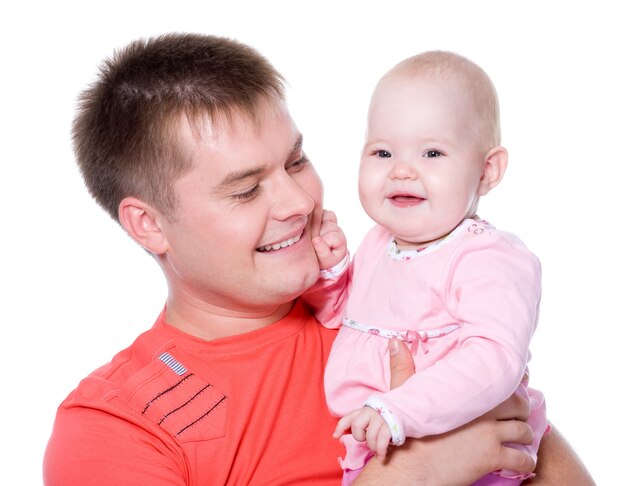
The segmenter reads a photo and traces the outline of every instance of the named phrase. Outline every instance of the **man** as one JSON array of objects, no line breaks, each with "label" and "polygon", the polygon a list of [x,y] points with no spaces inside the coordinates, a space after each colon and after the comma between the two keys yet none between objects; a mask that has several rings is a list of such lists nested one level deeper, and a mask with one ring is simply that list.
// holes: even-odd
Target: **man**
[{"label": "man", "polygon": [[[134,344],[114,357],[112,362],[88,376],[60,407],[44,463],[45,484],[184,485],[227,484],[338,484],[341,473],[335,459],[343,453],[331,436],[335,423],[325,407],[322,384],[323,368],[335,334],[317,324],[297,298],[317,280],[319,268],[310,239],[319,232],[322,184],[302,149],[302,137],[285,107],[282,78],[265,59],[248,47],[226,39],[195,35],[169,35],[132,43],[104,65],[98,81],[83,94],[73,133],[79,167],[92,196],[159,264],[170,288],[166,306],[153,328],[138,337]],[[363,484],[380,484],[380,480],[430,484],[464,484],[496,468],[532,470],[532,461],[522,453],[502,446],[503,442],[529,442],[529,429],[523,422],[494,420],[523,417],[526,409],[512,398],[493,413],[449,435],[413,442],[391,454],[387,464],[372,460],[359,480]],[[393,377],[398,384],[407,376],[405,349],[392,348],[392,367],[401,369]]]}]

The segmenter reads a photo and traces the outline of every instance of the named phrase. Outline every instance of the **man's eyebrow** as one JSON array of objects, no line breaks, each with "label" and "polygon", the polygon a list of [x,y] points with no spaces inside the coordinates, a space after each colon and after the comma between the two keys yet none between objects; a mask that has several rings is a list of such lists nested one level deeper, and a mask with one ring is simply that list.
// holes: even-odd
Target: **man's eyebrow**
[{"label": "man's eyebrow", "polygon": [[300,134],[297,139],[289,156],[290,159],[297,154],[302,150],[303,142],[303,138],[302,134]]},{"label": "man's eyebrow", "polygon": [[[257,176],[263,173],[268,168],[265,166],[261,166],[253,168],[229,173],[221,182],[217,187],[217,189],[223,189],[247,178]],[[303,143],[303,136],[300,134],[295,142],[286,162],[287,163],[297,154],[301,151]]]},{"label": "man's eyebrow", "polygon": [[232,172],[227,175],[217,187],[218,189],[222,189],[226,188],[231,185],[250,177],[255,177],[262,173],[266,170],[265,166],[264,166]]}]

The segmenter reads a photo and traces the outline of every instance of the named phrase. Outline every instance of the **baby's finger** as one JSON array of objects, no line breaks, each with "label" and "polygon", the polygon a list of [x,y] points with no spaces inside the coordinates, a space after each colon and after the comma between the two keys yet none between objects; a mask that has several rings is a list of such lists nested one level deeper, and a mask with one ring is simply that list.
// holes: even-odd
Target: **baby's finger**
[{"label": "baby's finger", "polygon": [[315,237],[312,241],[313,246],[319,261],[322,262],[327,258],[332,255],[331,252],[331,248],[324,239],[320,237]]},{"label": "baby's finger", "polygon": [[367,440],[369,433],[370,426],[372,425],[372,414],[376,414],[376,418],[378,415],[373,410],[368,407],[365,407],[357,411],[352,420],[351,431],[354,438],[358,441],[362,442]]},{"label": "baby's finger", "polygon": [[324,233],[323,238],[326,243],[330,248],[334,249],[338,249],[343,247],[346,245],[346,241],[344,237],[342,232],[338,231],[331,231],[333,232]]},{"label": "baby's finger", "polygon": [[367,439],[367,433],[368,429],[364,426],[360,424],[357,424],[353,422],[351,428],[351,432],[354,439],[360,442],[365,442]]},{"label": "baby's finger", "polygon": [[310,216],[311,224],[310,229],[312,238],[319,236],[323,217],[324,210],[320,206],[316,206]]},{"label": "baby's finger", "polygon": [[332,211],[328,210],[324,210],[322,214],[322,224],[330,222],[337,224],[337,219],[336,214]]},{"label": "baby's finger", "polygon": [[378,435],[376,446],[376,454],[378,458],[382,460],[385,458],[390,442],[391,438],[391,434],[387,425],[385,423],[381,428],[381,429]]},{"label": "baby's finger", "polygon": [[343,435],[345,431],[351,428],[352,422],[354,417],[358,414],[359,410],[355,410],[343,417],[338,421],[337,425],[333,434],[333,438],[339,438]]},{"label": "baby's finger", "polygon": [[367,430],[366,436],[366,440],[368,448],[378,456],[379,451],[378,448],[378,439],[381,429],[384,424],[379,421],[370,421]]}]

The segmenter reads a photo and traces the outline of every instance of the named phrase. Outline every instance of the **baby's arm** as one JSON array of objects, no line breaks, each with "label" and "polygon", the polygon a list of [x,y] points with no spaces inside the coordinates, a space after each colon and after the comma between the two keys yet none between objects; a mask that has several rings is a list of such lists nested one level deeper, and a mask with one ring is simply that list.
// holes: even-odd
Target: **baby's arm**
[{"label": "baby's arm", "polygon": [[317,255],[321,270],[331,269],[340,263],[347,255],[347,244],[345,236],[343,232],[337,223],[337,219],[335,213],[324,209],[322,216],[319,236],[314,235],[312,242]]},{"label": "baby's arm", "polygon": [[302,295],[302,299],[307,303],[320,323],[329,328],[337,328],[341,325],[342,311],[346,301],[349,283],[349,276],[350,270],[346,239],[343,232],[337,223],[337,218],[333,212],[324,210],[320,218],[319,235],[313,234],[312,243],[317,254],[320,267],[320,277],[315,285]]}]

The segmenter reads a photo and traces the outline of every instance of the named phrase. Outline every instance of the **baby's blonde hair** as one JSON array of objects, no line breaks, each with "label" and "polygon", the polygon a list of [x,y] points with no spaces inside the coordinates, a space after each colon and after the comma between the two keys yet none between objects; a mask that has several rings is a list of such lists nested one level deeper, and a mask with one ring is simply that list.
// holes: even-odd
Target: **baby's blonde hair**
[{"label": "baby's blonde hair", "polygon": [[499,145],[501,141],[499,106],[496,89],[486,72],[476,64],[468,59],[456,53],[444,51],[428,51],[403,60],[391,69],[381,80],[390,79],[398,77],[409,77],[427,75],[454,82],[472,97],[477,117],[479,121],[476,136],[482,140],[486,150]]}]

